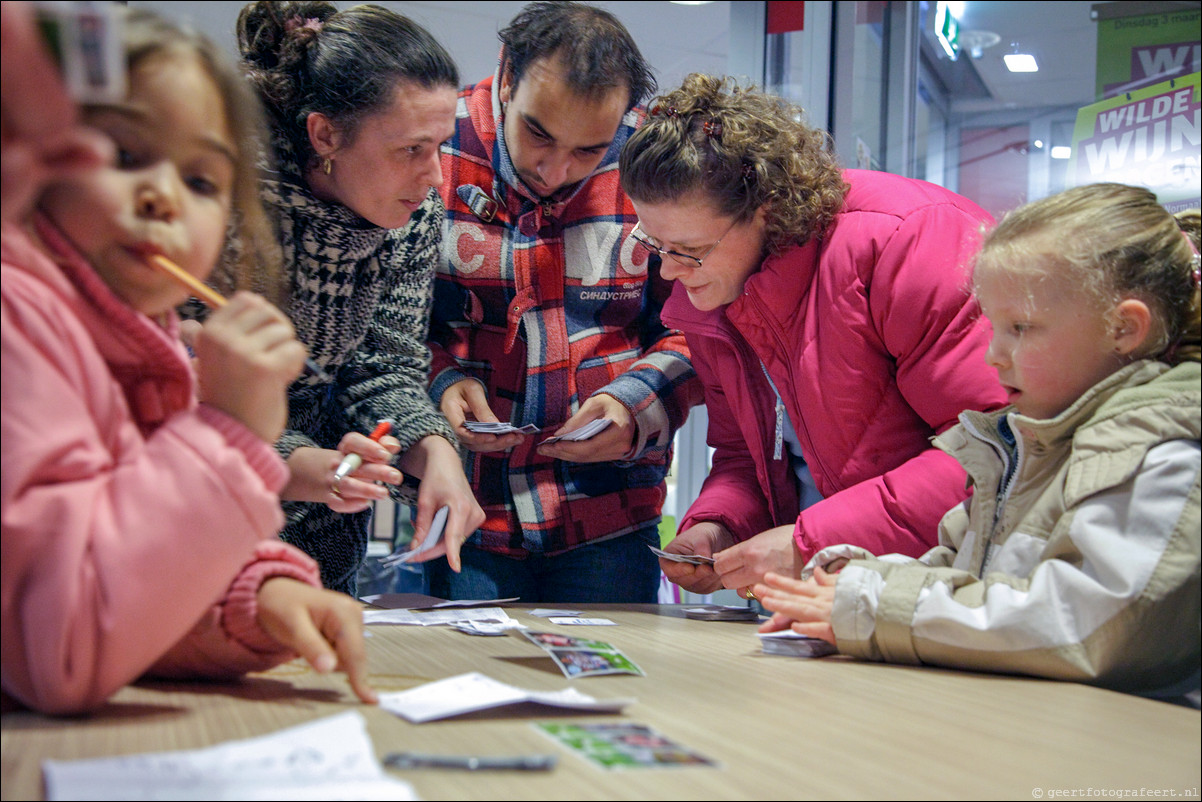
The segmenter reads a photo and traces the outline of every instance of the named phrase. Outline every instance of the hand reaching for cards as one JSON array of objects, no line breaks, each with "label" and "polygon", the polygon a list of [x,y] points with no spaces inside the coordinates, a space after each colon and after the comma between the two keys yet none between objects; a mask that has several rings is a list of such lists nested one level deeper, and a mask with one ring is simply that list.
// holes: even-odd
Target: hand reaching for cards
[{"label": "hand reaching for cards", "polygon": [[607,418],[612,422],[592,437],[581,441],[563,440],[542,443],[536,448],[541,455],[575,463],[594,463],[630,459],[638,430],[633,417],[627,408],[614,397],[600,392],[588,399],[554,434],[568,433],[580,429],[594,420]]},{"label": "hand reaching for cards", "polygon": [[760,626],[759,632],[771,632],[790,628],[799,634],[823,640],[832,644],[836,643],[831,621],[837,575],[815,567],[812,579],[800,580],[771,573],[765,574],[764,581],[755,585],[753,591],[765,608],[773,612],[773,617]]}]

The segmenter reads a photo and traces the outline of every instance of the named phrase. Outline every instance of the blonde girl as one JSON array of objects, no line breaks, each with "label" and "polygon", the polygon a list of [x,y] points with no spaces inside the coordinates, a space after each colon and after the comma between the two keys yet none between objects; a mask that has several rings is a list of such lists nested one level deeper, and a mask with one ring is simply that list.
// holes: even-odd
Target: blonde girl
[{"label": "blonde girl", "polygon": [[975,293],[994,333],[986,360],[996,371],[1011,405],[994,414],[968,412],[935,443],[963,463],[975,488],[971,500],[947,513],[940,526],[940,545],[917,560],[869,555],[849,547],[831,547],[815,557],[813,577],[800,581],[769,574],[755,591],[774,614],[763,630],[791,629],[835,643],[840,652],[869,659],[1018,673],[1086,682],[1154,696],[1197,695],[1199,680],[1199,495],[1200,437],[1199,212],[1168,213],[1145,188],[1100,183],[1069,190],[1014,211],[986,238],[974,272]]}]

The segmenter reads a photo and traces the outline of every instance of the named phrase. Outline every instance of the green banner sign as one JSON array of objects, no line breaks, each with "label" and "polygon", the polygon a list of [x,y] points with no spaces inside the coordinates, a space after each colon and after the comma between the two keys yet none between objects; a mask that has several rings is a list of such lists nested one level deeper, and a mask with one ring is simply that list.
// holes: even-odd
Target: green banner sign
[{"label": "green banner sign", "polygon": [[1199,28],[1202,10],[1195,8],[1155,13],[1102,19],[1097,22],[1098,38],[1096,80],[1096,99],[1113,97],[1173,78],[1180,78],[1202,68]]},{"label": "green banner sign", "polygon": [[1068,183],[1077,185],[1110,181],[1146,187],[1156,192],[1161,203],[1172,212],[1201,206],[1200,169],[1202,162],[1202,139],[1200,135],[1200,93],[1202,89],[1202,73],[1196,72],[1179,79],[1172,79],[1084,107],[1078,113],[1073,135],[1073,151]]}]

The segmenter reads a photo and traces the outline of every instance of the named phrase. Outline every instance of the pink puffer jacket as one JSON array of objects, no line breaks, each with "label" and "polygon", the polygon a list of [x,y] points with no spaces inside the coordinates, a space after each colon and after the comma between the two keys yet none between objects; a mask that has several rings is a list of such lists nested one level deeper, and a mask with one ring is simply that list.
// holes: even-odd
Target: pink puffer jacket
[{"label": "pink puffer jacket", "polygon": [[[992,410],[1005,402],[994,372],[983,361],[989,336],[969,292],[970,265],[990,216],[973,202],[934,185],[885,173],[851,170],[844,174],[851,187],[843,207],[823,239],[768,258],[746,283],[741,298],[707,314],[694,309],[680,286],[664,308],[664,323],[685,330],[695,368],[705,384],[713,467],[699,496],[679,525],[680,532],[701,521],[717,521],[742,541],[772,527],[795,522],[795,540],[804,558],[831,544],[854,543],[874,553],[922,554],[935,543],[939,518],[967,496],[965,474],[954,460],[931,447],[930,437],[955,423],[962,409]],[[785,459],[774,459],[775,397],[761,363],[780,392],[822,500],[799,514],[796,479]]]}]

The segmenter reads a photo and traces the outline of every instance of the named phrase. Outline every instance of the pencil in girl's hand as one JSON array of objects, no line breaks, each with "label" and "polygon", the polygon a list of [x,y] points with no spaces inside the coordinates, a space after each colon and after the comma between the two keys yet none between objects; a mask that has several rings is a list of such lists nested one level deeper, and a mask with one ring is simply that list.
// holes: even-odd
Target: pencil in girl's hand
[{"label": "pencil in girl's hand", "polygon": [[[201,301],[211,308],[216,309],[223,307],[228,303],[227,299],[192,275],[161,254],[152,254],[147,258],[152,266],[164,272],[178,281],[191,291]],[[306,372],[327,382],[333,382],[332,378],[311,358],[306,358],[305,365]]]},{"label": "pencil in girl's hand", "polygon": [[211,308],[216,309],[227,305],[227,300],[214,290],[161,254],[150,254],[149,260],[153,266],[168,274],[193,292],[195,296]]}]

